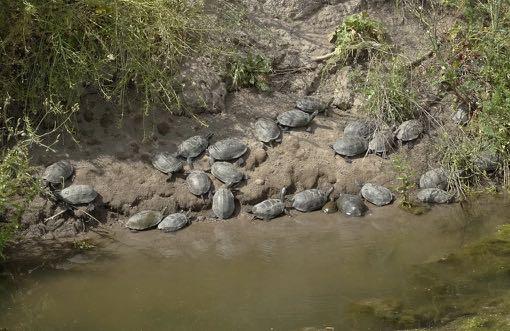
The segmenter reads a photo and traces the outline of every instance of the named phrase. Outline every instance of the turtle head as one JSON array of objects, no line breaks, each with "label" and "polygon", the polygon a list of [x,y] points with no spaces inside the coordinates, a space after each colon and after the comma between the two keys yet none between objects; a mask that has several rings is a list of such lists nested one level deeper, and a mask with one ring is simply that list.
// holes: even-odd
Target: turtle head
[{"label": "turtle head", "polygon": [[209,133],[205,135],[206,140],[208,140],[208,141],[213,137],[214,133],[210,132]]},{"label": "turtle head", "polygon": [[286,193],[287,190],[286,187],[283,187],[280,192],[279,200],[280,199],[281,201],[285,201],[284,200]]},{"label": "turtle head", "polygon": [[317,110],[313,112],[310,116],[309,122],[310,122],[317,116],[319,111]]},{"label": "turtle head", "polygon": [[326,198],[327,196],[328,198],[333,191],[334,189],[335,188],[331,187],[330,188],[323,192],[325,192]]}]

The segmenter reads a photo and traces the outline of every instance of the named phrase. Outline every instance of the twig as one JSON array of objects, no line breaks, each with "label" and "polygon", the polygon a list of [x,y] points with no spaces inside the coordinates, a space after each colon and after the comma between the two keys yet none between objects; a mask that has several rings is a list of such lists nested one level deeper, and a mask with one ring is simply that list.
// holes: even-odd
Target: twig
[{"label": "twig", "polygon": [[52,216],[45,219],[44,219],[43,223],[47,223],[46,222],[55,218],[63,214],[69,210],[65,209],[56,214]]}]

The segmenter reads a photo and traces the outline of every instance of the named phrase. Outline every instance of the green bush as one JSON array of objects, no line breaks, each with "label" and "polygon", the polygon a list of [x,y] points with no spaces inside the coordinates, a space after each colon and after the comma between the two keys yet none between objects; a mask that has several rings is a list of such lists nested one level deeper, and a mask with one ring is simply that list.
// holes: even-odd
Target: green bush
[{"label": "green bush", "polygon": [[271,61],[260,55],[255,55],[250,53],[245,57],[241,57],[234,60],[232,62],[229,66],[228,77],[230,84],[229,88],[232,90],[236,90],[242,87],[254,87],[262,91],[269,91],[270,88],[268,84],[268,77],[272,70]]}]

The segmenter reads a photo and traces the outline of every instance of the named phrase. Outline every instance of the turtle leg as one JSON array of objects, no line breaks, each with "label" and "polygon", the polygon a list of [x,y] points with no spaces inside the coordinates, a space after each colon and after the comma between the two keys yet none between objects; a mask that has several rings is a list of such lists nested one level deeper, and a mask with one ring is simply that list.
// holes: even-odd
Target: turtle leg
[{"label": "turtle leg", "polygon": [[386,151],[384,151],[381,153],[381,157],[386,160],[389,159],[389,158]]},{"label": "turtle leg", "polygon": [[347,156],[344,156],[344,159],[346,163],[351,164],[353,162],[351,158]]},{"label": "turtle leg", "polygon": [[415,144],[414,141],[410,141],[406,143],[408,150],[412,150],[413,149]]},{"label": "turtle leg", "polygon": [[288,133],[290,131],[290,127],[286,126],[281,126],[281,128],[284,133]]},{"label": "turtle leg", "polygon": [[242,157],[238,159],[233,163],[237,166],[241,166],[243,165],[245,161],[244,158],[242,158]]},{"label": "turtle leg", "polygon": [[309,126],[305,129],[306,132],[311,133],[312,133],[312,128],[313,127]]}]

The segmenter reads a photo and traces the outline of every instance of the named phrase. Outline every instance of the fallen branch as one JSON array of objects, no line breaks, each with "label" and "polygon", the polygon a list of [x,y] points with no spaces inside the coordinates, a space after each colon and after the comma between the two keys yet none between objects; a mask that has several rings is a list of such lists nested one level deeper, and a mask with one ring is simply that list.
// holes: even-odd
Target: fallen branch
[{"label": "fallen branch", "polygon": [[[347,46],[341,51],[350,51],[363,50],[374,49],[378,50],[378,49],[382,48],[383,45],[377,42],[373,41],[363,41],[359,43],[354,45]],[[327,60],[334,56],[338,53],[336,49],[335,50],[327,54],[322,55],[315,57],[312,58],[313,61],[319,62]]]}]

